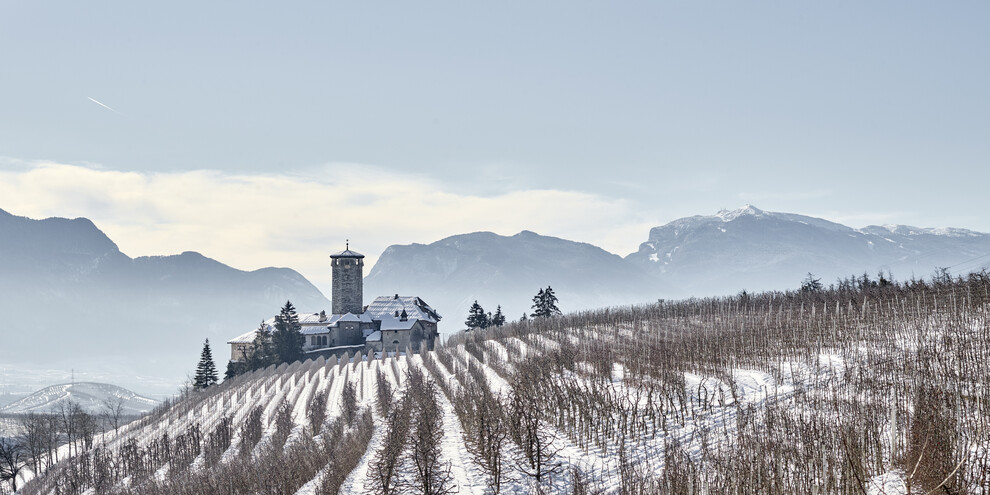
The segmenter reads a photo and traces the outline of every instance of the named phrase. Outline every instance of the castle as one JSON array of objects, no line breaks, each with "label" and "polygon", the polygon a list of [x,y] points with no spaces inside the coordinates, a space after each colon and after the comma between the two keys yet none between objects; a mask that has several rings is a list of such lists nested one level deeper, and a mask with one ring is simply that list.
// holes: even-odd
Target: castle
[{"label": "castle", "polygon": [[[388,352],[417,351],[424,345],[431,351],[438,336],[437,323],[442,317],[419,297],[394,295],[378,297],[366,307],[363,303],[363,277],[364,255],[351,250],[348,243],[344,251],[330,255],[332,275],[332,311],[329,316],[323,311],[316,313],[299,313],[299,320],[305,340],[303,350],[308,357],[339,355],[349,352]],[[227,342],[231,347],[231,361],[242,362],[249,356],[258,329],[254,329]],[[262,322],[267,331],[274,331],[275,317]]]}]

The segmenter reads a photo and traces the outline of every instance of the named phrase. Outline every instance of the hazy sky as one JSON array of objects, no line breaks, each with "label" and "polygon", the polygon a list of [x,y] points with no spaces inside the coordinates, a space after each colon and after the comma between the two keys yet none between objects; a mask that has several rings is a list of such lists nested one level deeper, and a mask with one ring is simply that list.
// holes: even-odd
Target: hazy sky
[{"label": "hazy sky", "polygon": [[820,216],[859,228],[873,222],[990,229],[985,191],[990,171],[990,2],[510,2],[159,2],[34,2],[0,1],[0,183],[0,208],[25,216],[85,216],[97,222],[130,256],[198,251],[244,270],[271,265],[295,267],[326,289],[326,253],[342,248],[344,238],[373,259],[389,244],[431,242],[448,235],[484,229],[509,235],[523,229],[597,244],[622,256],[636,250],[654,224],[752,203],[764,209]]}]

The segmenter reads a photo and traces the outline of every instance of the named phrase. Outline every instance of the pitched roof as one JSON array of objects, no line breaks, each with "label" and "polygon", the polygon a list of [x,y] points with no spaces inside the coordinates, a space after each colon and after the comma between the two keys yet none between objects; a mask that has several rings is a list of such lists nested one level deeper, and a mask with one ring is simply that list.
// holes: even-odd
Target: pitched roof
[{"label": "pitched roof", "polygon": [[305,326],[301,328],[300,333],[304,335],[322,334],[330,332],[327,325],[323,325],[321,326]]},{"label": "pitched roof", "polygon": [[324,321],[320,321],[321,316],[320,313],[308,313],[306,314],[299,314],[298,317],[300,324],[304,326],[311,325],[318,325],[322,324],[325,325],[327,317],[324,312]]},{"label": "pitched roof", "polygon": [[228,341],[227,340],[227,344],[248,344],[253,343],[256,335],[257,329],[255,329],[234,338]]},{"label": "pitched roof", "polygon": [[425,320],[436,324],[442,316],[420,298],[415,296],[381,296],[376,298],[367,308],[365,314],[369,314],[374,320],[384,320],[386,316],[394,318],[395,313],[405,311],[409,320]]},{"label": "pitched roof", "polygon": [[405,321],[403,321],[391,315],[387,315],[381,319],[381,324],[380,329],[384,331],[387,330],[410,330],[419,320],[411,318]]},{"label": "pitched roof", "polygon": [[325,324],[329,326],[335,326],[339,321],[348,322],[354,322],[371,323],[372,319],[371,315],[364,313],[355,316],[353,313],[347,313],[345,314],[334,314],[329,317]]},{"label": "pitched roof", "polygon": [[352,250],[348,248],[343,251],[330,255],[331,258],[364,258],[365,256]]}]

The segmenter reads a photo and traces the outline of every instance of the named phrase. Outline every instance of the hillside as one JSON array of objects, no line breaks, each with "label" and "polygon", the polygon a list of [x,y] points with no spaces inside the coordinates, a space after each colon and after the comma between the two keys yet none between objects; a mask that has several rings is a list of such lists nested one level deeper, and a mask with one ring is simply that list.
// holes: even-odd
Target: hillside
[{"label": "hillside", "polygon": [[449,237],[430,244],[394,245],[387,248],[365,278],[365,295],[385,295],[394,293],[418,295],[440,311],[445,318],[441,323],[443,334],[461,329],[473,301],[478,300],[485,309],[493,312],[499,304],[509,319],[519,319],[524,312],[531,312],[532,298],[542,287],[552,286],[560,300],[560,309],[567,311],[652,301],[660,294],[662,283],[621,258],[593,245],[523,231],[513,236],[501,236],[487,231]]},{"label": "hillside", "polygon": [[880,271],[892,273],[895,278],[928,277],[939,267],[954,267],[957,271],[977,269],[979,265],[967,262],[983,256],[983,264],[990,262],[990,234],[950,228],[936,229],[897,225],[873,226],[857,229],[818,218],[788,213],[770,212],[748,205],[733,211],[724,210],[714,215],[686,217],[651,229],[648,240],[625,259],[664,281],[666,297],[733,294],[742,290],[757,291],[796,286],[810,271],[828,284],[842,278],[866,273],[873,277]]},{"label": "hillside", "polygon": [[4,341],[0,349],[0,363],[14,369],[82,369],[94,376],[112,376],[123,385],[144,390],[161,381],[167,385],[153,392],[171,392],[194,364],[204,339],[209,337],[215,346],[255,326],[262,319],[276,312],[289,299],[300,308],[329,308],[329,301],[299,273],[287,268],[265,268],[249,272],[235,269],[191,251],[177,255],[131,258],[119,251],[115,243],[87,219],[48,218],[40,221],[0,212],[0,314],[4,314]]},{"label": "hillside", "polygon": [[985,493],[990,487],[990,440],[985,383],[990,382],[990,350],[984,345],[990,328],[990,275],[985,272],[954,282],[879,285],[870,283],[835,291],[774,293],[680,302],[588,313],[458,335],[443,348],[421,355],[376,357],[297,363],[249,373],[202,393],[188,394],[105,439],[106,449],[92,452],[108,463],[124,462],[141,468],[106,473],[65,462],[24,488],[24,495],[49,494],[56,485],[73,494],[98,486],[102,493],[376,493],[401,487],[403,492],[486,493],[497,487],[504,493],[927,493],[944,487],[947,493]]},{"label": "hillside", "polygon": [[54,411],[58,411],[60,406],[72,401],[79,405],[86,413],[97,415],[102,414],[109,401],[119,400],[121,406],[119,414],[123,416],[135,416],[147,413],[157,405],[158,401],[139,395],[129,390],[110,384],[86,382],[54,385],[40,390],[0,408],[0,414],[48,413]]}]

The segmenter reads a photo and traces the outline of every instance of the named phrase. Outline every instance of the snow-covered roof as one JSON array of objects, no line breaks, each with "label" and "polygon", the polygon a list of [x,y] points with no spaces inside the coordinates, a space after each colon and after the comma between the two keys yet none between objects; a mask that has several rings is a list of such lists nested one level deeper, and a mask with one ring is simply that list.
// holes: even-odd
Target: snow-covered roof
[{"label": "snow-covered roof", "polygon": [[389,330],[410,330],[415,325],[418,320],[416,319],[409,319],[404,321],[391,315],[387,315],[381,319],[381,324],[380,328],[382,331]]},{"label": "snow-covered roof", "polygon": [[232,339],[226,342],[228,344],[248,344],[253,343],[256,335],[257,329],[245,333]]},{"label": "snow-covered roof", "polygon": [[339,321],[347,322],[351,322],[372,323],[372,316],[365,313],[359,315],[355,315],[352,313],[348,313],[344,314],[332,314],[324,325],[335,326]]},{"label": "snow-covered roof", "polygon": [[424,320],[435,323],[441,319],[441,315],[424,301],[418,297],[412,296],[395,296],[381,296],[376,298],[366,309],[366,313],[376,320],[384,320],[386,316],[394,318],[395,313],[405,311],[409,320]]},{"label": "snow-covered roof", "polygon": [[[305,313],[297,315],[301,326],[301,333],[305,334],[326,333],[326,327],[330,324],[329,317],[328,321],[320,322],[320,313]],[[236,344],[253,343],[257,328],[228,341],[227,344]],[[275,316],[261,322],[267,332],[274,332],[275,328]]]},{"label": "snow-covered roof", "polygon": [[323,334],[330,332],[328,326],[326,324],[318,326],[305,326],[301,328],[300,333],[304,335]]},{"label": "snow-covered roof", "polygon": [[327,325],[326,318],[325,312],[323,317],[324,321],[320,321],[321,317],[321,313],[312,313],[308,314],[299,314],[298,318],[301,325],[305,326],[310,325]]},{"label": "snow-covered roof", "polygon": [[382,334],[381,331],[376,330],[370,334],[366,337],[366,342],[380,342],[382,338]]}]

